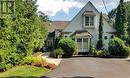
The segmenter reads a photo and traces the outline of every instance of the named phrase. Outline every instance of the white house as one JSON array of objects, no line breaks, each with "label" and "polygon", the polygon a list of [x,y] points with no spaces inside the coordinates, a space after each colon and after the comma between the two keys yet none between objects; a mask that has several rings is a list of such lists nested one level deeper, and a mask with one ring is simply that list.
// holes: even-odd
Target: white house
[{"label": "white house", "polygon": [[[81,10],[71,21],[56,21],[52,22],[52,25],[48,28],[50,33],[54,32],[56,37],[56,32],[58,31],[63,34],[63,36],[68,37],[72,37],[76,38],[74,40],[77,42],[78,46],[78,51],[81,52],[88,52],[90,49],[90,45],[94,45],[96,48],[96,45],[98,40],[99,30],[98,32],[99,24],[100,14],[93,4],[89,1]],[[103,32],[104,38],[104,48],[107,49],[108,49],[108,45],[109,41],[114,35],[116,31],[111,25],[108,21],[110,20],[107,17],[107,15],[103,15],[104,17],[103,23],[104,23],[103,29],[104,33]],[[53,40],[51,40],[55,37],[54,36],[49,38],[50,39],[48,43],[48,44],[53,43]],[[53,28],[53,32],[52,30]]]}]

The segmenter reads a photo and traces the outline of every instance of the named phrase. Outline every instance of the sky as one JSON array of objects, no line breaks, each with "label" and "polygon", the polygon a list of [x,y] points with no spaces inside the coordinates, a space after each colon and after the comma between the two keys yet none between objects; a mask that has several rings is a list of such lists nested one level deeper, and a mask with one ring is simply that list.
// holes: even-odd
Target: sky
[{"label": "sky", "polygon": [[[107,12],[103,4],[102,0],[39,0],[37,1],[38,9],[38,10],[44,12],[47,16],[48,14],[49,19],[53,21],[60,21],[58,20],[63,21],[69,21],[83,8],[88,1],[91,1],[93,4],[98,10],[100,12],[102,11],[103,13],[107,13]],[[104,0],[105,3],[108,11],[111,11],[112,9],[117,7],[119,2],[119,0]],[[125,0],[128,1],[130,0]]]}]

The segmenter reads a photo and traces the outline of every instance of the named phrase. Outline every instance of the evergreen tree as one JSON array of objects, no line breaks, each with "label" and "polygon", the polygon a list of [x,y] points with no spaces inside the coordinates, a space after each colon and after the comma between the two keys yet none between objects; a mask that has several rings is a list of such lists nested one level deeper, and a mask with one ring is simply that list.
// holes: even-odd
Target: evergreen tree
[{"label": "evergreen tree", "polygon": [[99,28],[99,39],[97,43],[97,48],[98,50],[102,50],[104,45],[103,38],[103,16],[101,11],[100,17]]},{"label": "evergreen tree", "polygon": [[124,0],[120,0],[120,3],[117,9],[116,17],[115,22],[115,27],[117,31],[117,36],[122,39],[125,40],[128,38],[128,27],[127,16],[127,12],[125,4],[124,3],[123,4]]},{"label": "evergreen tree", "polygon": [[22,63],[24,57],[27,56],[31,55],[35,49],[39,49],[43,47],[45,41],[47,36],[47,29],[43,21],[38,17],[37,10],[36,1],[32,0],[15,0],[16,5],[15,6],[16,11],[15,12],[15,16],[12,17],[14,18],[9,17],[11,18],[2,19],[1,25],[0,28],[0,68],[4,68],[4,69],[8,67],[14,66]]},{"label": "evergreen tree", "polygon": [[127,11],[127,13],[128,19],[127,17],[128,23],[128,32],[130,37],[130,1],[129,1],[125,3]]}]

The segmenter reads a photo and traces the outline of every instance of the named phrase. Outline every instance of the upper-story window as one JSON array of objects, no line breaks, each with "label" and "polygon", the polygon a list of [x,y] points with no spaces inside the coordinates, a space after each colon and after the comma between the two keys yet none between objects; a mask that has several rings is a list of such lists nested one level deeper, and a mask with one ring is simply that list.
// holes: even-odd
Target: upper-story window
[{"label": "upper-story window", "polygon": [[83,15],[84,21],[84,27],[88,27],[93,28],[95,27],[95,13],[92,11],[87,11],[85,12],[84,13],[84,17]]},{"label": "upper-story window", "polygon": [[94,16],[85,16],[85,26],[94,26]]}]

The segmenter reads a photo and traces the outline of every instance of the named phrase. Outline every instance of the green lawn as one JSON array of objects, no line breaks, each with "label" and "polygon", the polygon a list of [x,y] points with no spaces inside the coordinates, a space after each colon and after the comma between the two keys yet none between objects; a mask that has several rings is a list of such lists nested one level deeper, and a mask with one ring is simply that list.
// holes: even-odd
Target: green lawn
[{"label": "green lawn", "polygon": [[36,78],[42,76],[46,73],[50,71],[51,70],[45,69],[47,68],[43,68],[32,66],[18,66],[20,67],[16,67],[9,70],[3,73],[0,73],[0,78]]}]

